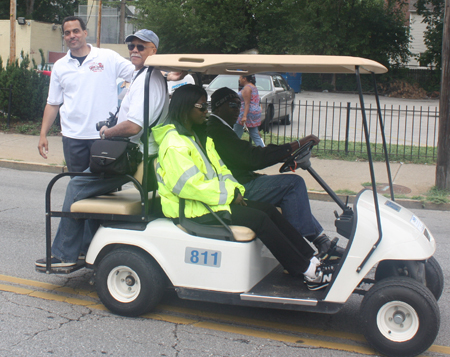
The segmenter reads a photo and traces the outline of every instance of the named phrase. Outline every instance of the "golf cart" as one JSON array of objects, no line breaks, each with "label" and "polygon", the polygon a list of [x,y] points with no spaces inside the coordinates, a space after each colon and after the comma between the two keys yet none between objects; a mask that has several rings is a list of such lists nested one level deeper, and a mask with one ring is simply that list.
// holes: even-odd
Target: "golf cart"
[{"label": "golf cart", "polygon": [[[70,212],[51,211],[51,190],[57,180],[72,173],[64,173],[56,176],[49,184],[46,194],[46,242],[47,246],[46,267],[36,267],[38,271],[49,273],[70,273],[83,267],[94,270],[94,280],[99,297],[105,306],[118,315],[137,316],[150,311],[158,305],[166,288],[173,288],[180,298],[237,305],[327,313],[337,313],[352,294],[365,295],[360,308],[365,337],[374,348],[388,356],[415,356],[429,348],[439,332],[440,315],[437,303],[443,289],[443,273],[433,255],[436,248],[435,240],[425,225],[411,212],[395,202],[380,108],[374,75],[386,72],[386,68],[376,62],[362,58],[329,56],[239,55],[156,55],[148,58],[145,64],[166,71],[185,71],[209,74],[257,73],[271,71],[313,73],[356,73],[373,190],[365,189],[357,195],[353,208],[341,200],[310,165],[311,143],[302,146],[281,166],[280,173],[299,167],[308,171],[334,200],[342,212],[336,213],[336,232],[348,241],[333,278],[324,290],[309,291],[302,280],[283,273],[283,268],[250,229],[218,223],[214,226],[201,225],[184,218],[184,201],[180,200],[180,214],[179,225],[162,216],[157,191],[154,157],[148,156],[148,102],[144,118],[144,158],[141,170],[130,179],[136,187],[102,196],[90,198],[74,203]],[[80,260],[76,266],[65,268],[51,268],[51,217],[65,217],[100,219],[101,224],[90,245],[85,260]],[[391,200],[377,194],[360,78],[361,73],[372,75],[391,191]]]}]

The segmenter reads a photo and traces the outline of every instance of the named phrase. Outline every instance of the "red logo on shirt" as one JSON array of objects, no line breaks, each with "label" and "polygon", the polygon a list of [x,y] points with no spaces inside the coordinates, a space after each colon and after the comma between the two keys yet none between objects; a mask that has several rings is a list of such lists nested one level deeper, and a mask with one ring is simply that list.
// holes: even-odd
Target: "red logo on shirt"
[{"label": "red logo on shirt", "polygon": [[104,69],[104,67],[102,63],[96,63],[92,64],[89,68],[92,72],[102,72]]}]

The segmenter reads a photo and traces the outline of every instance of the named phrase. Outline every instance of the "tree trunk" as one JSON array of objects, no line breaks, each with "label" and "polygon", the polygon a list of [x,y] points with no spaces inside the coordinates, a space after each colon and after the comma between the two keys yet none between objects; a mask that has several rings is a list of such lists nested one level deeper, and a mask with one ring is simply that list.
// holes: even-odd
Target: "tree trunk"
[{"label": "tree trunk", "polygon": [[436,172],[436,188],[448,190],[450,189],[450,87],[450,42],[450,0],[445,0],[445,10],[442,49],[442,72],[440,97],[438,145],[438,150]]},{"label": "tree trunk", "polygon": [[26,3],[26,18],[28,19],[32,18],[32,14],[34,10],[34,8],[35,0],[27,0]]},{"label": "tree trunk", "polygon": [[119,44],[123,44],[125,39],[125,22],[126,4],[126,0],[121,0],[120,13],[119,32]]}]

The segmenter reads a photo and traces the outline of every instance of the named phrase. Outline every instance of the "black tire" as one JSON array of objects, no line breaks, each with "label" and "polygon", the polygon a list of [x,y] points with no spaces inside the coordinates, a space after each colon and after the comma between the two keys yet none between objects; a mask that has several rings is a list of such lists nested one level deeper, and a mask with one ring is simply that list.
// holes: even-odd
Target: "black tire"
[{"label": "black tire", "polygon": [[360,313],[365,337],[371,346],[386,356],[399,357],[417,356],[428,349],[432,345],[438,334],[440,323],[440,312],[436,301],[430,290],[415,280],[405,277],[389,277],[375,284],[365,296],[361,304]]},{"label": "black tire", "polygon": [[265,118],[260,127],[260,130],[262,130],[267,133],[268,133],[270,128],[273,124],[272,125],[274,114],[274,109],[272,105],[269,105],[266,110],[266,113]]},{"label": "black tire", "polygon": [[433,256],[426,261],[425,265],[426,281],[426,285],[428,289],[432,292],[437,301],[438,301],[442,294],[444,286],[444,279],[443,272],[440,265],[437,260]]},{"label": "black tire", "polygon": [[[444,285],[444,279],[442,270],[439,264],[435,258],[431,257],[426,261],[425,266],[426,287],[432,292],[436,300],[438,301],[442,294]],[[395,276],[406,276],[405,261],[385,260],[387,261],[382,261],[378,264],[375,275],[375,280],[380,281],[388,277]]]},{"label": "black tire", "polygon": [[124,316],[138,316],[146,313],[155,308],[162,298],[164,291],[165,274],[153,258],[146,253],[135,247],[124,247],[110,252],[99,263],[96,276],[96,287],[98,295],[103,304],[111,311],[116,314]]},{"label": "black tire", "polygon": [[294,104],[292,103],[291,103],[289,112],[284,118],[280,120],[280,123],[283,125],[290,125],[291,123],[291,119],[293,115],[294,108]]}]

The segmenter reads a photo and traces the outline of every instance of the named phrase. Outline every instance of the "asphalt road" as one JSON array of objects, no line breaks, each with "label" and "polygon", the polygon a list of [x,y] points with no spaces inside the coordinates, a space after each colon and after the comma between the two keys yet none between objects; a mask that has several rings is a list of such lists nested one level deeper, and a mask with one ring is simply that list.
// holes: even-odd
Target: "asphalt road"
[{"label": "asphalt road", "polygon": [[[256,309],[181,300],[169,292],[155,313],[138,318],[125,318],[111,314],[101,304],[95,294],[95,287],[89,285],[90,271],[82,270],[70,275],[47,275],[34,272],[34,261],[44,256],[45,246],[44,194],[47,184],[54,175],[45,173],[0,169],[2,188],[0,192],[0,314],[0,356],[87,356],[254,356],[352,356],[376,353],[368,347],[362,336],[358,310],[361,298],[357,296],[351,298],[341,311],[334,315],[317,314],[268,309]],[[424,221],[437,240],[438,248],[435,256],[442,266],[446,277],[450,277],[448,225],[450,212],[416,210],[416,214]],[[450,354],[450,320],[448,288],[446,288],[439,302],[441,314],[441,330],[434,344],[425,356],[442,356]],[[313,212],[329,233],[333,232],[333,211],[338,207],[333,203],[312,201]],[[61,206],[66,183],[55,186],[53,200],[55,207]]]}]

